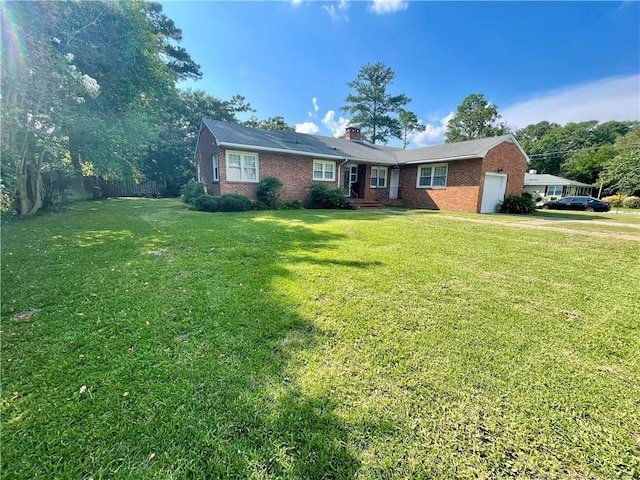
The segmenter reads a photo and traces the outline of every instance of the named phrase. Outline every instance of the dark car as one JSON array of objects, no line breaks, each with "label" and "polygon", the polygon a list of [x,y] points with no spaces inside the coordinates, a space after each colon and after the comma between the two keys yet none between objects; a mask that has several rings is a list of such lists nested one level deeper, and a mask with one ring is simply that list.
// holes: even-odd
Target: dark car
[{"label": "dark car", "polygon": [[611,208],[609,203],[593,197],[581,196],[567,196],[569,197],[564,197],[557,200],[543,202],[539,208],[548,209],[573,210],[578,210],[590,212],[608,212]]}]

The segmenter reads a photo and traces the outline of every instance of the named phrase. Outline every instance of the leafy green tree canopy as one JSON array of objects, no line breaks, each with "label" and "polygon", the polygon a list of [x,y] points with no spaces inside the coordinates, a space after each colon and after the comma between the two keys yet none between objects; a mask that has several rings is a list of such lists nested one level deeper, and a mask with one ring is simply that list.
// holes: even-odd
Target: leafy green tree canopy
[{"label": "leafy green tree canopy", "polygon": [[398,118],[401,126],[402,131],[403,149],[405,149],[409,143],[408,136],[413,133],[418,131],[422,131],[426,128],[420,121],[415,113],[401,108]]},{"label": "leafy green tree canopy", "polygon": [[287,124],[282,116],[275,116],[269,117],[263,120],[259,120],[257,117],[253,116],[250,119],[244,122],[244,125],[250,127],[272,130],[295,131],[295,128]]},{"label": "leafy green tree canopy", "polygon": [[612,193],[618,193],[631,195],[636,194],[640,195],[640,124],[636,124],[627,134],[618,138],[615,145],[616,155],[611,159],[605,163],[603,171],[600,178],[600,182]]},{"label": "leafy green tree canopy", "polygon": [[449,143],[489,137],[505,134],[509,132],[508,128],[501,122],[501,117],[496,106],[492,104],[485,98],[483,94],[469,94],[457,108],[456,114],[448,123],[446,135],[446,142]]},{"label": "leafy green tree canopy", "polygon": [[398,117],[403,107],[411,101],[405,94],[393,95],[387,92],[387,87],[393,83],[396,73],[389,67],[380,62],[372,64],[367,64],[362,67],[355,79],[347,84],[350,88],[354,89],[356,93],[351,93],[345,98],[346,105],[341,108],[352,115],[351,123],[360,127],[364,137],[372,143],[386,142],[391,138],[402,138],[402,127]]}]

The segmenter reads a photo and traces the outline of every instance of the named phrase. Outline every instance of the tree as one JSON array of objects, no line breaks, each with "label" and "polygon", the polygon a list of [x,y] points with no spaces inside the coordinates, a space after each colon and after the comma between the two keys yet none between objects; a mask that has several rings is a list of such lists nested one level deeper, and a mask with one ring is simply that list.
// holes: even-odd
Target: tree
[{"label": "tree", "polygon": [[391,138],[402,138],[402,128],[398,117],[402,108],[411,101],[405,94],[392,95],[387,92],[387,87],[392,84],[396,73],[389,67],[380,62],[373,64],[367,64],[362,67],[355,79],[347,84],[350,88],[354,89],[356,93],[351,93],[345,98],[346,105],[341,108],[352,115],[351,123],[360,127],[364,137],[372,143],[381,142],[386,142]]},{"label": "tree", "polygon": [[[19,212],[24,215],[35,213],[42,205],[42,178],[44,173],[56,169],[73,169],[76,173],[91,172],[114,178],[140,178],[140,162],[147,146],[156,141],[164,107],[177,97],[176,80],[200,75],[199,67],[174,43],[179,40],[179,30],[161,12],[161,5],[138,1],[124,2],[5,2],[2,13],[2,134],[3,162],[8,161],[14,182],[12,189],[19,202]],[[22,46],[22,51],[11,49],[16,38]]]},{"label": "tree", "polygon": [[516,133],[517,138],[530,158],[530,167],[542,173],[557,175],[566,175],[570,178],[589,183],[595,182],[605,162],[613,157],[612,150],[601,148],[606,145],[612,146],[620,135],[626,134],[635,122],[623,122],[611,121],[600,124],[595,120],[575,123],[569,123],[563,126],[546,122],[530,125]]},{"label": "tree", "polygon": [[244,125],[250,127],[263,129],[270,130],[295,131],[295,128],[287,124],[282,116],[273,116],[263,120],[259,120],[257,117],[253,116],[250,119],[244,122]]},{"label": "tree", "polygon": [[227,101],[211,96],[200,90],[194,91],[180,91],[178,99],[169,104],[165,105],[163,119],[158,128],[158,137],[156,141],[148,145],[146,153],[143,159],[141,169],[146,178],[163,184],[167,195],[178,195],[180,187],[194,177],[193,153],[196,147],[197,136],[201,122],[204,117],[235,123],[239,123],[237,114],[253,110],[243,97],[238,95]]},{"label": "tree", "polygon": [[600,177],[599,182],[605,186],[611,193],[630,194],[628,195],[640,194],[640,125],[636,124],[626,135],[618,138],[615,145],[616,155],[604,165],[604,169]]},{"label": "tree", "polygon": [[449,143],[489,137],[505,134],[509,132],[502,122],[496,106],[492,104],[485,98],[483,94],[469,94],[457,108],[456,114],[448,123],[446,135],[446,142]]},{"label": "tree", "polygon": [[404,109],[403,108],[400,112],[398,119],[399,120],[402,131],[403,149],[406,149],[407,145],[409,144],[408,137],[411,133],[418,131],[423,131],[425,127],[420,121],[415,113]]},{"label": "tree", "polygon": [[596,184],[599,175],[604,167],[615,155],[615,146],[608,144],[582,151],[570,157],[561,164],[561,174],[566,177],[583,183]]}]

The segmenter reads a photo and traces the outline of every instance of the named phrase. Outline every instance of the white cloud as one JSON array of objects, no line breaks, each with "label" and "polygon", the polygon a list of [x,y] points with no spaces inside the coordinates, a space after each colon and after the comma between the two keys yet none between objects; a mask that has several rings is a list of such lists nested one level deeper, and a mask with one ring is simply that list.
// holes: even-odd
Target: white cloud
[{"label": "white cloud", "polygon": [[319,131],[319,127],[313,122],[310,121],[301,123],[295,125],[295,131],[299,133],[314,134],[318,133]]},{"label": "white cloud", "polygon": [[323,5],[322,7],[330,16],[333,21],[343,20],[348,21],[349,19],[346,13],[348,6],[348,0],[340,0],[337,4]]},{"label": "white cloud", "polygon": [[455,112],[450,112],[447,116],[443,117],[435,124],[427,123],[424,131],[416,132],[412,133],[408,138],[413,147],[418,147],[434,145],[438,145],[444,143],[447,126],[449,121],[455,116]]},{"label": "white cloud", "polygon": [[372,4],[369,6],[369,10],[379,15],[384,14],[388,14],[393,13],[407,9],[409,5],[407,1],[399,0],[372,0]]},{"label": "white cloud", "polygon": [[601,122],[613,120],[640,120],[640,75],[629,75],[631,76],[605,78],[594,82],[569,86],[558,90],[548,92],[525,101],[504,108],[501,112],[504,122],[513,129],[520,128],[545,120],[563,125],[569,122],[578,122],[592,120],[597,120]]},{"label": "white cloud", "polygon": [[315,98],[314,96],[312,99],[313,108],[313,112],[309,111],[307,115],[311,118],[317,118],[317,113],[319,109],[319,108],[316,96]]},{"label": "white cloud", "polygon": [[297,7],[298,6],[302,3],[303,0],[290,0],[290,2],[293,6]]},{"label": "white cloud", "polygon": [[329,109],[322,120],[322,122],[331,132],[332,136],[336,137],[336,138],[344,135],[346,127],[349,125],[350,121],[340,116],[336,121],[335,115],[335,111]]}]

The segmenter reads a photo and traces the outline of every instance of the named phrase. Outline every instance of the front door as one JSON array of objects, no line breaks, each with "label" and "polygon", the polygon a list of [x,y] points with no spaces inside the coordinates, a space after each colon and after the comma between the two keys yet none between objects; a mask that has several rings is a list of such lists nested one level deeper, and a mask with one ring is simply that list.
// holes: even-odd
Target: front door
[{"label": "front door", "polygon": [[398,199],[399,187],[399,168],[392,168],[390,174],[389,189],[390,187],[389,194],[389,199]]}]

